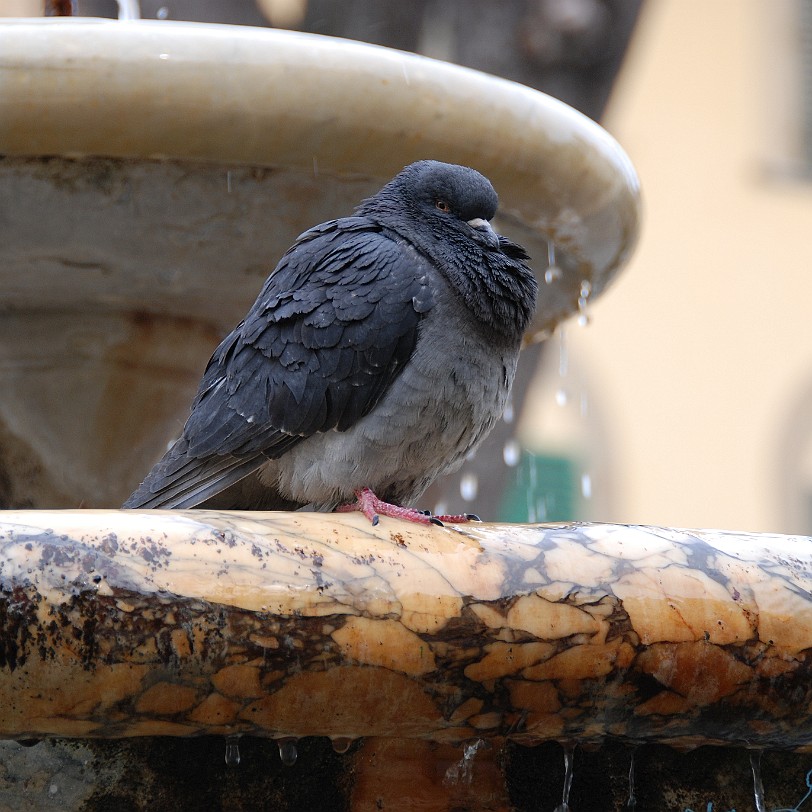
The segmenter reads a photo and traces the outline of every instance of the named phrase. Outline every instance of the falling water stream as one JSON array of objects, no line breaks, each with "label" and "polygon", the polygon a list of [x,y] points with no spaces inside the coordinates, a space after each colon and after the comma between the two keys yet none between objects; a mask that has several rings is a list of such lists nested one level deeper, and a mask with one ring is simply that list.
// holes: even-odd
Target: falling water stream
[{"label": "falling water stream", "polygon": [[632,749],[630,757],[630,763],[628,775],[628,784],[629,786],[628,795],[625,806],[626,810],[635,810],[637,805],[637,800],[635,794],[635,751]]},{"label": "falling water stream", "polygon": [[455,784],[471,784],[473,777],[473,771],[474,759],[477,751],[485,746],[484,740],[480,739],[477,739],[464,745],[462,758],[457,762],[448,768],[443,779],[443,784],[447,786]]},{"label": "falling water stream", "polygon": [[562,745],[564,752],[564,766],[565,770],[562,794],[562,802],[555,808],[554,812],[571,812],[569,801],[573,777],[574,745],[570,744]]},{"label": "falling water stream", "polygon": [[136,20],[140,19],[140,9],[139,0],[117,0],[119,9],[118,18],[120,20]]},{"label": "falling water stream", "polygon": [[750,751],[750,764],[753,776],[754,792],[754,803],[756,812],[767,812],[764,796],[764,791],[761,768],[761,762],[763,751],[759,750]]},{"label": "falling water stream", "polygon": [[241,758],[239,747],[239,735],[226,736],[225,761],[226,765],[233,767],[239,765]]}]

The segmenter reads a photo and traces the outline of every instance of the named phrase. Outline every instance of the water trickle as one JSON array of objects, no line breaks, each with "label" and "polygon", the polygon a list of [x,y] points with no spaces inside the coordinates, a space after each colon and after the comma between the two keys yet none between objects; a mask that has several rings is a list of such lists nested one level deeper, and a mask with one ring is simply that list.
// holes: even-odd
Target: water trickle
[{"label": "water trickle", "polygon": [[568,351],[566,339],[566,333],[563,327],[558,329],[559,339],[559,377],[566,378],[568,374],[568,365],[569,361],[568,356]]},{"label": "water trickle", "polygon": [[227,189],[227,193],[230,194],[232,193],[232,173],[229,169],[226,173]]},{"label": "water trickle", "polygon": [[562,277],[562,269],[556,265],[556,256],[555,247],[552,242],[548,242],[548,254],[547,258],[548,266],[545,272],[545,283],[550,284]]},{"label": "water trickle", "polygon": [[478,476],[472,472],[468,472],[461,477],[460,484],[460,496],[466,501],[472,501],[476,499],[478,492]]},{"label": "water trickle", "polygon": [[767,808],[765,803],[761,767],[761,760],[763,751],[760,750],[750,751],[750,764],[753,777],[754,791],[754,803],[756,812],[767,812]]},{"label": "water trickle", "polygon": [[592,498],[592,481],[591,476],[587,471],[581,475],[581,493],[583,498],[587,500]]},{"label": "water trickle", "polygon": [[140,19],[140,8],[138,0],[117,0],[119,9],[118,18],[120,20],[136,20]]},{"label": "water trickle", "polygon": [[630,764],[628,776],[629,791],[625,806],[625,810],[632,810],[636,809],[637,803],[635,792],[635,751],[632,750],[630,758]]},{"label": "water trickle", "polygon": [[580,288],[578,302],[578,310],[579,312],[577,320],[579,326],[587,326],[590,320],[587,311],[588,302],[591,291],[591,283],[587,280],[582,280]]},{"label": "water trickle", "polygon": [[239,765],[241,758],[239,747],[239,735],[226,736],[225,759],[225,763],[231,767]]},{"label": "water trickle", "polygon": [[291,738],[287,738],[278,740],[279,757],[282,763],[287,767],[292,767],[296,762],[298,755],[295,739]]},{"label": "water trickle", "polygon": [[573,777],[574,745],[567,744],[562,746],[564,751],[564,763],[565,771],[563,788],[562,793],[562,803],[555,808],[554,812],[571,812],[569,801]]},{"label": "water trickle", "polygon": [[510,424],[514,422],[515,416],[514,407],[512,399],[508,399],[508,400],[503,411],[502,418],[505,423]]},{"label": "water trickle", "polygon": [[331,739],[332,749],[339,754],[343,754],[347,752],[352,745],[354,739],[349,737],[335,737]]},{"label": "water trickle", "polygon": [[510,439],[505,444],[503,448],[503,459],[506,465],[510,467],[515,467],[520,462],[521,456],[521,446],[516,439]]},{"label": "water trickle", "polygon": [[443,784],[446,786],[463,783],[462,784],[470,785],[473,777],[473,763],[477,751],[485,746],[485,742],[481,739],[476,739],[464,746],[462,758],[457,762],[448,768],[443,779]]}]

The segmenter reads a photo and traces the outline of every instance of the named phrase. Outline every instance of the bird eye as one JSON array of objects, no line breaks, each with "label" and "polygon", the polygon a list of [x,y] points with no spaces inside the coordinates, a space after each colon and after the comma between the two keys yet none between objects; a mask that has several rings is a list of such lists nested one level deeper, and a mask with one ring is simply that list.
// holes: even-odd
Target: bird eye
[{"label": "bird eye", "polygon": [[435,207],[442,212],[447,213],[451,211],[451,207],[449,203],[442,199],[437,199],[435,202]]}]

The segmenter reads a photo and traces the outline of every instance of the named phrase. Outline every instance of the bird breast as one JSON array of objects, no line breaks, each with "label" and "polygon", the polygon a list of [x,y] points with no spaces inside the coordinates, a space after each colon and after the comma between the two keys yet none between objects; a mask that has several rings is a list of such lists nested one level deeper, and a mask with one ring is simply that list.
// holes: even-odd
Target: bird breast
[{"label": "bird breast", "polygon": [[439,476],[457,469],[467,454],[479,445],[503,412],[516,368],[519,342],[511,342],[489,331],[473,318],[458,296],[446,288],[437,305],[421,322],[417,343],[411,360],[373,410],[345,432],[333,430],[308,437],[285,455],[284,462],[269,461],[260,473],[262,483],[279,491],[285,497],[322,511],[352,499],[355,490],[369,486],[380,498],[399,504],[412,503]]}]

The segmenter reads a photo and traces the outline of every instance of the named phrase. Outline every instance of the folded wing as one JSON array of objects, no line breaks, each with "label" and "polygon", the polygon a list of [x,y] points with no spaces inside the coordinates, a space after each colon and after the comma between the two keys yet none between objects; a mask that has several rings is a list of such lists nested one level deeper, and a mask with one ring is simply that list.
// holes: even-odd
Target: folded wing
[{"label": "folded wing", "polygon": [[407,363],[417,342],[419,321],[434,303],[426,262],[416,251],[359,216],[327,223],[305,232],[280,261],[244,320],[219,345],[208,364],[182,434],[125,504],[127,508],[185,508],[200,504],[317,432],[346,430],[371,411]]}]

